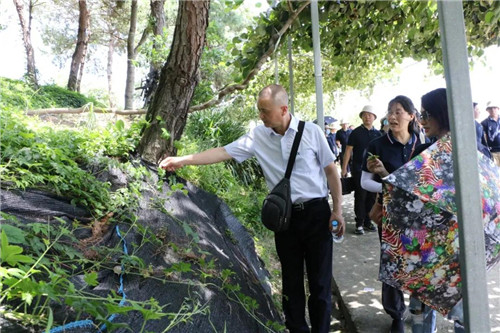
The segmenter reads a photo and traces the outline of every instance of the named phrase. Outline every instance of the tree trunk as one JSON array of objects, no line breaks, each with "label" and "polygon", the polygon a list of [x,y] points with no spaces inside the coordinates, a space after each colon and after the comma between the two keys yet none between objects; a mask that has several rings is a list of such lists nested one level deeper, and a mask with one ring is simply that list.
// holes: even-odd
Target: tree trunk
[{"label": "tree trunk", "polygon": [[[151,10],[151,14],[154,20],[153,29],[153,35],[155,36],[159,35],[163,35],[166,24],[166,19],[164,9],[165,0],[151,0],[150,3]],[[152,70],[157,70],[158,72],[161,70],[162,64],[160,63],[156,63],[152,62],[150,66]],[[162,45],[157,45],[156,42],[153,45],[153,49],[157,49],[162,47]]]},{"label": "tree trunk", "polygon": [[83,71],[90,35],[89,26],[90,28],[90,14],[88,10],[86,0],[79,0],[79,22],[77,39],[76,46],[72,59],[68,81],[67,88],[73,91],[80,91],[80,84],[83,73]]},{"label": "tree trunk", "polygon": [[134,91],[135,75],[135,71],[134,62],[136,54],[134,46],[135,34],[136,30],[137,12],[138,5],[137,4],[137,0],[132,0],[131,5],[131,9],[130,24],[129,33],[127,41],[127,73],[125,93],[125,109],[133,109]]},{"label": "tree trunk", "polygon": [[[162,64],[161,62],[155,62],[152,59],[150,66],[150,70],[143,85],[143,89],[144,107],[146,108],[151,102],[153,95],[157,88]],[[164,6],[165,0],[150,0],[151,15],[154,21],[153,24],[153,36],[163,35],[166,24],[166,19],[164,10]],[[164,47],[163,45],[157,45],[156,40],[153,44],[153,49],[158,49]]]},{"label": "tree trunk", "polygon": [[115,18],[116,12],[113,6],[119,7],[120,2],[116,3],[112,1],[109,1],[107,12],[108,18],[106,21],[107,28],[107,32],[109,35],[108,47],[107,62],[107,66],[106,70],[108,87],[108,103],[110,108],[114,108],[115,106],[113,93],[112,89],[113,85],[113,59],[114,51],[116,43],[116,39],[115,35],[117,32],[115,25]]},{"label": "tree trunk", "polygon": [[38,87],[38,83],[37,74],[35,63],[34,51],[31,40],[31,25],[32,21],[33,1],[29,0],[28,19],[27,23],[24,13],[24,5],[22,0],[13,0],[15,6],[19,17],[22,33],[23,42],[25,47],[26,54],[27,60],[27,71],[26,75],[29,83],[33,85],[34,87]]},{"label": "tree trunk", "polygon": [[108,103],[110,108],[114,108],[115,107],[113,99],[112,86],[112,80],[113,72],[112,68],[113,62],[113,58],[115,43],[115,39],[114,34],[115,33],[111,32],[109,37],[110,37],[108,44],[107,70],[108,93]]},{"label": "tree trunk", "polygon": [[205,42],[209,11],[210,0],[201,1],[180,1],[172,45],[167,61],[161,71],[159,84],[145,119],[149,120],[150,126],[145,129],[138,147],[139,154],[146,160],[155,163],[165,155],[176,155],[174,141],[180,139],[185,126],[189,108],[194,92],[199,80],[199,69],[200,61]]}]

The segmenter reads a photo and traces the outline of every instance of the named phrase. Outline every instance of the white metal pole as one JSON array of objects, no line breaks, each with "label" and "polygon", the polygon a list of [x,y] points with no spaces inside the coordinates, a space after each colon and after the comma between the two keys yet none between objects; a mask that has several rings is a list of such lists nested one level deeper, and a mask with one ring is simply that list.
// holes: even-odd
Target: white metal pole
[{"label": "white metal pole", "polygon": [[321,55],[320,50],[319,22],[318,4],[318,0],[311,0],[311,9],[312,31],[313,42],[314,64],[314,69],[316,92],[316,101],[317,115],[318,125],[324,130],[323,98],[322,77]]},{"label": "white metal pole", "polygon": [[290,33],[288,36],[288,56],[289,76],[289,97],[290,111],[293,115],[294,113],[294,96],[293,75],[293,69],[292,48],[292,41]]},{"label": "white metal pole", "polygon": [[447,87],[447,96],[453,147],[453,167],[456,193],[456,202],[458,213],[460,257],[460,270],[462,281],[462,289],[465,323],[466,332],[490,332],[488,305],[487,284],[485,261],[485,247],[479,179],[476,142],[469,139],[475,137],[475,130],[472,105],[466,40],[462,1],[438,1],[438,8],[446,83]]}]

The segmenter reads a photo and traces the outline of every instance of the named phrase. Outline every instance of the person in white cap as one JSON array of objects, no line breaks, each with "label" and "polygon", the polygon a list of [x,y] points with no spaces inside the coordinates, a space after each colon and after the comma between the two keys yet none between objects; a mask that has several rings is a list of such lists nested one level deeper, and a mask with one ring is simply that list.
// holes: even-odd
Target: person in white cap
[{"label": "person in white cap", "polygon": [[377,229],[370,219],[368,215],[375,201],[376,194],[365,190],[361,186],[361,182],[362,168],[364,160],[364,153],[370,141],[380,136],[381,132],[374,128],[373,123],[377,117],[371,105],[365,105],[359,115],[363,122],[363,124],[353,130],[349,137],[344,155],[344,159],[342,165],[342,170],[341,177],[347,177],[347,169],[352,151],[352,156],[351,173],[355,183],[354,205],[356,226],[355,233],[359,235],[364,234],[364,230],[373,231],[377,231]]},{"label": "person in white cap", "polygon": [[487,105],[486,111],[489,113],[489,117],[482,121],[481,124],[483,127],[484,133],[483,144],[489,147],[492,156],[497,166],[500,166],[500,132],[499,111],[499,107],[500,103],[494,101],[490,101]]}]

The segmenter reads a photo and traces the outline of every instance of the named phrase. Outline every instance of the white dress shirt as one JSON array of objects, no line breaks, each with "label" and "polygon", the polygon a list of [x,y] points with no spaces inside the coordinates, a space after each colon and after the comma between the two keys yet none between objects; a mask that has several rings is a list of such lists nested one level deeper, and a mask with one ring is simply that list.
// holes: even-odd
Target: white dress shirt
[{"label": "white dress shirt", "polygon": [[[240,163],[252,156],[256,157],[263,171],[268,188],[271,189],[284,177],[293,142],[298,129],[298,120],[290,114],[291,120],[289,127],[284,135],[280,135],[270,128],[260,125],[238,139],[224,147],[229,155]],[[334,161],[334,156],[329,147],[324,134],[320,127],[310,122],[306,122],[296,158],[290,179],[291,183],[291,197],[293,203],[305,202],[311,199],[328,196],[328,190],[324,168]]]}]

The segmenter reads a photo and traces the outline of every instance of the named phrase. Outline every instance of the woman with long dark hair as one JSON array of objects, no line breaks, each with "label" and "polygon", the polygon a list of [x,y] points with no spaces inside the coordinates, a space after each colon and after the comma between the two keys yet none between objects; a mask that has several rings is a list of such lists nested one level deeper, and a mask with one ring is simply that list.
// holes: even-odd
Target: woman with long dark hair
[{"label": "woman with long dark hair", "polygon": [[[450,133],[450,126],[448,114],[447,97],[445,88],[440,88],[429,92],[422,96],[421,101],[421,124],[426,136],[433,142],[442,138]],[[425,305],[412,297],[410,300],[410,310],[413,318],[412,333],[434,333],[435,329],[435,323],[436,311]],[[448,319],[454,320],[454,329],[455,333],[461,333],[465,331],[463,324],[463,308],[460,302],[448,315]],[[433,143],[429,143],[421,145],[417,148],[416,153],[418,154],[428,148]]]}]

